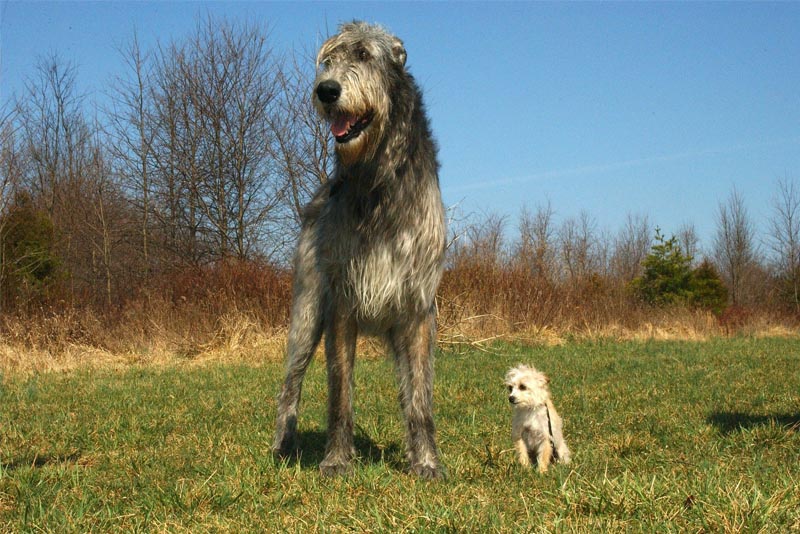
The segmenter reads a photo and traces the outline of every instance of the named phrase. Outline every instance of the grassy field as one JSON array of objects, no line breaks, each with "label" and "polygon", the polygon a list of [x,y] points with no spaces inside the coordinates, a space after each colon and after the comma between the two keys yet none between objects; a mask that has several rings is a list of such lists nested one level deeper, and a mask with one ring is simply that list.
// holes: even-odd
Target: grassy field
[{"label": "grassy field", "polygon": [[[703,342],[593,342],[534,349],[510,345],[494,346],[495,353],[438,354],[436,396],[439,441],[449,478],[428,484],[404,474],[402,426],[391,365],[384,359],[359,360],[355,400],[359,465],[348,479],[322,479],[317,472],[324,445],[325,367],[317,360],[308,373],[300,422],[302,455],[297,462],[277,463],[268,454],[282,365],[207,364],[202,366],[138,367],[2,377],[0,393],[0,532],[304,532],[313,531],[461,532],[785,532],[800,529],[800,341],[793,339],[737,339]],[[516,467],[509,437],[511,416],[501,381],[506,368],[518,362],[531,362],[551,376],[554,399],[565,420],[565,435],[575,457],[571,466],[559,466],[542,476]]]}]

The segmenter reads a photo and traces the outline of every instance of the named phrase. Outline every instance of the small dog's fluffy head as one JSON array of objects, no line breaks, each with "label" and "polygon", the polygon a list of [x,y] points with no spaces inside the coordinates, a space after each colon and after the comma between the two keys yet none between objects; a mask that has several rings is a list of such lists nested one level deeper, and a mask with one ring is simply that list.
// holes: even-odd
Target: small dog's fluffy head
[{"label": "small dog's fluffy head", "polygon": [[523,364],[520,364],[509,370],[505,378],[505,385],[507,386],[509,394],[508,398],[510,403],[515,406],[530,408],[534,408],[544,405],[550,396],[548,387],[549,379],[546,375],[538,371],[534,368]]}]

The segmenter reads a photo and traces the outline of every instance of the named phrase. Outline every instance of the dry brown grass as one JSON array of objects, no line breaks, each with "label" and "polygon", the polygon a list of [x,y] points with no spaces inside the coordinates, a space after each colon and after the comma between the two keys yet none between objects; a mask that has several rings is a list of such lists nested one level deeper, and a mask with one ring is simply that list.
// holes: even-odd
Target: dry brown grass
[{"label": "dry brown grass", "polygon": [[120,368],[138,365],[156,366],[173,365],[200,365],[210,362],[238,361],[256,365],[266,362],[273,362],[282,358],[286,336],[285,329],[268,330],[257,326],[243,318],[239,320],[229,319],[212,336],[210,341],[192,345],[184,339],[176,339],[170,335],[144,340],[129,340],[125,348],[111,349],[79,343],[66,342],[48,348],[15,343],[5,338],[0,339],[0,371],[13,373],[64,372],[80,368]]},{"label": "dry brown grass", "polygon": [[[195,366],[215,362],[239,362],[256,366],[265,363],[283,360],[287,330],[286,326],[269,326],[255,319],[252,314],[229,312],[213,321],[207,318],[200,324],[169,314],[148,318],[144,327],[141,323],[119,323],[105,326],[90,312],[81,313],[74,312],[60,316],[51,316],[28,320],[6,319],[0,339],[0,373],[28,374],[44,372],[66,372],[80,368],[123,368],[133,366]],[[359,354],[374,357],[384,350],[377,342],[367,339],[359,341]]]},{"label": "dry brown grass", "polygon": [[[208,362],[235,361],[256,365],[283,359],[291,291],[291,276],[287,273],[250,264],[205,270],[195,270],[160,278],[158,283],[112,310],[84,307],[0,316],[0,371],[16,373],[67,371],[81,367],[122,367],[134,365],[196,365]],[[733,309],[719,318],[708,311],[684,308],[647,308],[638,303],[621,287],[598,277],[556,286],[519,270],[472,263],[446,272],[437,301],[439,316],[439,344],[445,351],[492,350],[493,341],[502,340],[532,345],[556,346],[572,340],[614,339],[619,340],[686,340],[701,341],[723,336],[797,336],[799,332],[793,318],[765,311]],[[378,342],[360,341],[360,355],[377,356],[386,352]]]},{"label": "dry brown grass", "polygon": [[[192,339],[164,326],[153,327],[151,337],[131,336],[116,341],[113,348],[67,340],[60,333],[52,344],[22,342],[3,336],[0,340],[0,371],[11,373],[65,372],[79,368],[120,368],[138,365],[201,365],[211,362],[242,362],[254,365],[281,360],[285,351],[286,328],[266,328],[245,315],[227,315],[220,319],[215,329],[198,339]],[[567,324],[562,328],[532,325],[525,329],[511,328],[506,320],[497,316],[471,316],[458,323],[440,326],[439,345],[443,350],[462,352],[477,349],[491,352],[493,341],[502,340],[531,345],[555,346],[569,342],[603,339],[626,340],[680,340],[703,341],[728,335],[711,314],[686,312],[682,315],[665,313],[634,328],[616,323],[595,327]],[[740,335],[759,337],[797,337],[800,333],[796,328],[762,319],[754,322],[740,331]],[[358,349],[359,356],[377,357],[386,351],[381,344],[371,340],[361,340]],[[37,334],[28,332],[27,340]]]},{"label": "dry brown grass", "polygon": [[648,306],[638,301],[625,284],[613,278],[596,275],[554,283],[535,275],[523,268],[499,265],[495,262],[466,261],[445,272],[438,302],[441,344],[456,346],[468,344],[483,346],[494,339],[501,338],[534,344],[555,345],[566,341],[604,338],[623,340],[688,340],[701,341],[722,336],[794,336],[800,334],[796,318],[768,308],[753,308],[729,307],[720,317],[706,310],[679,306],[662,308]]}]

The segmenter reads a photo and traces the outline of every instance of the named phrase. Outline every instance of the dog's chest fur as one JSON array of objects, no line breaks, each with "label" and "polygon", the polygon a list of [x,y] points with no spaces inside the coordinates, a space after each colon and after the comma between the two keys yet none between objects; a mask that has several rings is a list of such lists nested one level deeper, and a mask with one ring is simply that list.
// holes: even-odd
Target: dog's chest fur
[{"label": "dog's chest fur", "polygon": [[401,191],[377,188],[367,191],[359,191],[343,181],[334,185],[320,221],[327,228],[321,235],[333,236],[325,243],[320,243],[324,270],[330,282],[335,298],[340,299],[353,311],[363,327],[379,329],[381,325],[396,322],[400,313],[427,313],[431,308],[441,276],[445,235],[443,210],[438,189],[433,188],[404,195]]},{"label": "dog's chest fur", "polygon": [[512,438],[517,439],[527,432],[533,435],[539,435],[543,438],[549,439],[549,424],[547,410],[546,406],[542,405],[534,408],[518,407],[513,410]]}]

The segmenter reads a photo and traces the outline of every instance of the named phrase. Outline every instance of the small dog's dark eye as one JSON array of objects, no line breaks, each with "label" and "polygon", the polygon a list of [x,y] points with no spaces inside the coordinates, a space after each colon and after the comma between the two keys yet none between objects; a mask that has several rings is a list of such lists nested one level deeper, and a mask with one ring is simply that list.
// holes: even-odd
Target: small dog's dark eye
[{"label": "small dog's dark eye", "polygon": [[370,59],[370,55],[368,51],[364,48],[359,48],[356,52],[357,56],[360,61],[367,61]]},{"label": "small dog's dark eye", "polygon": [[514,389],[513,388],[512,386],[507,386],[508,391],[510,392]]},{"label": "small dog's dark eye", "polygon": [[521,384],[519,387],[519,388],[521,391],[525,391],[527,388],[525,384]]}]

